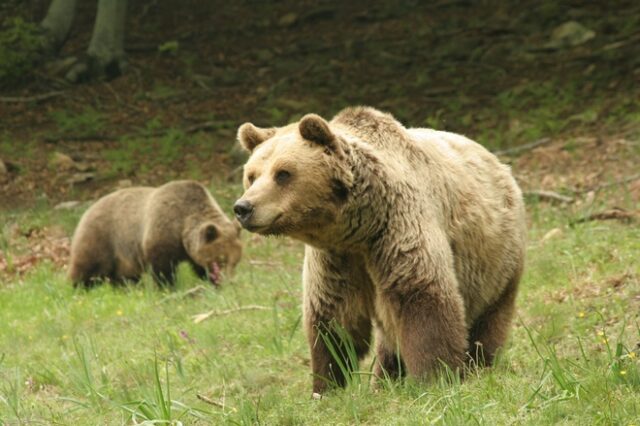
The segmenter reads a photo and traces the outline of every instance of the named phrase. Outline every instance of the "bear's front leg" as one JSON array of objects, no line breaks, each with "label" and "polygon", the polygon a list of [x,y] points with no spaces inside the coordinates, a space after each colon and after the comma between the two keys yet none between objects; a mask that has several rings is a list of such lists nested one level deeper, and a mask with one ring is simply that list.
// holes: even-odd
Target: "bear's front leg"
[{"label": "bear's front leg", "polygon": [[[321,394],[333,386],[345,386],[348,381],[347,375],[356,370],[358,361],[368,352],[372,327],[371,323],[372,287],[361,260],[343,255],[338,256],[307,247],[305,255],[305,262],[303,275],[304,289],[304,322],[311,353],[311,363],[313,378],[313,393]],[[346,343],[344,339],[346,333],[351,343]]]},{"label": "bear's front leg", "polygon": [[390,296],[397,308],[398,336],[401,356],[408,374],[419,379],[426,379],[431,377],[446,365],[454,371],[459,370],[463,365],[467,341],[467,329],[465,324],[463,303],[460,298],[447,294],[443,291],[441,283],[433,282],[419,283],[420,288],[411,293],[408,298],[406,294]]},{"label": "bear's front leg", "polygon": [[[400,248],[394,246],[392,240],[375,252],[369,266],[379,291],[377,311],[385,314],[387,318],[382,318],[391,340],[395,340],[400,352],[400,359],[408,375],[420,379],[429,379],[445,365],[455,371],[463,366],[467,344],[468,331],[465,319],[464,302],[459,292],[451,254],[447,250],[446,240],[442,241],[436,240],[437,234],[431,233],[428,238],[417,238]],[[389,362],[392,352],[383,346],[382,362]],[[390,366],[382,366],[392,369],[396,367],[393,362]]]}]

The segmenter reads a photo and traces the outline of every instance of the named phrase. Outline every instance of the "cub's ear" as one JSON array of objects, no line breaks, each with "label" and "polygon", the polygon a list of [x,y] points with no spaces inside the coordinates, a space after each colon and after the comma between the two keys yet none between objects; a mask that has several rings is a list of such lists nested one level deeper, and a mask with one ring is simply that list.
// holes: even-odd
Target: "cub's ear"
[{"label": "cub's ear", "polygon": [[255,148],[257,146],[266,140],[272,137],[276,133],[276,129],[272,128],[262,129],[264,128],[259,128],[250,123],[244,123],[239,128],[237,134],[238,141],[250,154]]},{"label": "cub's ear", "polygon": [[212,224],[208,224],[202,227],[202,236],[204,243],[208,243],[212,242],[218,238],[219,233],[217,228]]},{"label": "cub's ear", "polygon": [[329,125],[323,118],[315,114],[307,114],[299,121],[299,131],[301,136],[305,139],[324,146],[335,152],[338,147],[335,135],[330,130]]}]

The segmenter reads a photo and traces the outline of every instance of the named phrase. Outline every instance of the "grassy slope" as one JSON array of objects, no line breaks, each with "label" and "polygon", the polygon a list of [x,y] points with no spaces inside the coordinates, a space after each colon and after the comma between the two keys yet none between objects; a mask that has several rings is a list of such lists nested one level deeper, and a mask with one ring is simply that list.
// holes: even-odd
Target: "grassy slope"
[{"label": "grassy slope", "polygon": [[[245,235],[248,251],[233,280],[220,291],[207,288],[193,297],[184,292],[200,283],[186,270],[182,270],[176,293],[158,292],[150,281],[123,291],[104,286],[88,293],[72,290],[62,271],[43,265],[22,279],[3,283],[0,289],[0,372],[0,423],[17,421],[69,424],[118,424],[130,421],[133,410],[136,420],[178,418],[189,424],[338,424],[532,424],[636,424],[640,416],[640,365],[638,360],[640,289],[640,267],[636,261],[640,246],[640,228],[612,222],[594,222],[567,227],[569,212],[532,204],[528,268],[522,284],[517,324],[505,354],[495,369],[481,371],[466,382],[425,386],[389,384],[377,392],[369,386],[367,378],[371,359],[362,364],[363,373],[348,390],[336,392],[320,401],[310,399],[309,354],[300,324],[300,274],[303,246],[284,239],[266,239]],[[69,227],[81,212],[57,213],[47,219],[44,210],[2,217],[26,225],[49,221]],[[264,305],[268,310],[238,311],[195,324],[191,316],[211,310],[224,310],[247,304]],[[215,193],[227,208],[239,188],[232,187]],[[197,392],[226,404],[223,409],[197,400]],[[558,226],[563,234],[541,244],[542,236]],[[161,401],[174,400],[172,411]]]}]

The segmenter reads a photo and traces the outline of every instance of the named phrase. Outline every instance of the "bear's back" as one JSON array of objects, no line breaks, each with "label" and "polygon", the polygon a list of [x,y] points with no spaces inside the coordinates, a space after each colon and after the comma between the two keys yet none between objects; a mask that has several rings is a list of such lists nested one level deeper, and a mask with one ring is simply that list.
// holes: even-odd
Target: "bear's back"
[{"label": "bear's back", "polygon": [[[480,313],[482,304],[476,302],[483,299],[487,305],[495,301],[503,288],[499,285],[487,285],[487,283],[503,283],[521,269],[524,256],[524,243],[526,231],[524,205],[521,192],[508,167],[500,162],[495,156],[479,144],[461,135],[428,129],[408,129],[416,143],[440,163],[444,163],[446,172],[440,182],[445,182],[450,192],[449,203],[444,206],[449,210],[445,216],[449,219],[446,231],[455,255],[456,271],[459,281],[464,284],[461,289],[471,321]],[[428,165],[424,167],[427,174],[430,169]],[[462,259],[474,259],[463,263]]]},{"label": "bear's back", "polygon": [[201,214],[208,217],[216,217],[219,215],[226,217],[217,203],[203,185],[195,181],[189,180],[179,180],[170,182],[155,189],[151,195],[146,206],[147,214],[154,221],[158,220],[164,223],[175,222],[179,222],[187,216],[193,214]]},{"label": "bear's back", "polygon": [[125,257],[129,256],[133,257],[138,255],[139,243],[143,230],[145,204],[153,192],[153,188],[147,187],[136,187],[119,190],[100,199],[85,213],[78,226],[74,240],[94,240],[91,242],[85,241],[85,244],[97,244],[100,240],[105,245],[109,246],[113,253]]}]

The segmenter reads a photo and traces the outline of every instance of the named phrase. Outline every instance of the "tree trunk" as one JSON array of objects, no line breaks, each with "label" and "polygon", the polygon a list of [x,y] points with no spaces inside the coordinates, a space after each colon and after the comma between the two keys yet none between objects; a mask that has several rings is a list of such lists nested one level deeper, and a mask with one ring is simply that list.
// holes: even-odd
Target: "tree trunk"
[{"label": "tree trunk", "polygon": [[104,68],[114,63],[118,64],[124,60],[124,35],[127,0],[99,0],[97,14],[92,37],[88,50],[88,54],[92,57],[96,59],[99,65]]},{"label": "tree trunk", "polygon": [[124,37],[127,0],[98,0],[97,14],[92,36],[86,58],[78,62],[67,74],[66,79],[75,82],[90,79],[96,77],[103,77],[109,79],[113,79],[121,74],[126,64],[124,49]]},{"label": "tree trunk", "polygon": [[47,47],[54,53],[58,51],[64,44],[69,34],[73,20],[75,15],[77,0],[52,0],[45,17],[40,25],[46,31],[47,43]]}]

